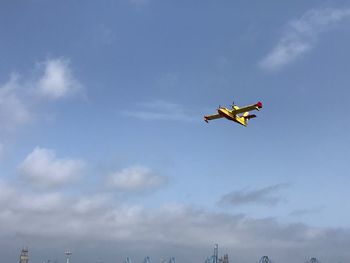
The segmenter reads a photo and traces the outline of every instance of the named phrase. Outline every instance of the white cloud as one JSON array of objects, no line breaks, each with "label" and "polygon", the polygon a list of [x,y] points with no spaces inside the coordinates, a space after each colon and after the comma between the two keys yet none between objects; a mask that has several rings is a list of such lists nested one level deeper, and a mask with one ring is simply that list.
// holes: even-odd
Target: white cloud
[{"label": "white cloud", "polygon": [[112,201],[113,203],[111,196],[110,196],[106,194],[97,194],[99,195],[94,195],[87,197],[81,197],[77,199],[73,204],[72,202],[72,209],[75,213],[82,214],[92,213],[103,210],[108,209],[109,209],[110,205],[109,205]]},{"label": "white cloud", "polygon": [[161,100],[155,100],[155,101],[139,104],[139,109],[124,111],[123,112],[125,115],[137,118],[146,121],[166,120],[171,121],[175,121],[192,122],[198,119],[202,120],[193,113],[186,109],[182,106],[178,104],[173,103]]},{"label": "white cloud", "polygon": [[294,61],[315,46],[318,36],[323,32],[333,27],[343,20],[350,17],[350,8],[344,9],[325,8],[323,9],[314,9],[307,12],[300,18],[292,21],[288,24],[284,33],[276,46],[272,50],[259,64],[264,69],[272,71],[277,70]]},{"label": "white cloud", "polygon": [[110,176],[109,181],[112,186],[120,190],[125,191],[142,191],[155,189],[160,187],[164,185],[167,181],[166,177],[157,175],[150,169],[146,167],[140,166],[133,166],[135,167],[130,167],[114,173]]},{"label": "white cloud", "polygon": [[16,204],[13,205],[13,209],[15,209],[29,212],[42,213],[50,212],[54,210],[60,209],[63,207],[64,203],[64,199],[61,193],[41,193],[40,195],[32,194],[23,194],[14,198],[18,199],[17,200]]},{"label": "white cloud", "polygon": [[81,90],[81,85],[77,79],[73,75],[70,65],[69,60],[65,59],[53,59],[47,60],[44,64],[44,73],[42,77],[38,81],[37,87],[39,94],[45,97],[52,99],[57,99],[69,96],[74,94]]},{"label": "white cloud", "polygon": [[56,158],[55,152],[51,150],[43,148],[36,147],[25,159],[20,165],[19,169],[23,177],[35,185],[45,187],[49,187],[60,186],[66,184],[75,180],[79,177],[85,165],[82,160],[66,159],[60,159]]},{"label": "white cloud", "polygon": [[0,178],[0,204],[4,203],[5,204],[13,195],[14,191],[12,187],[11,187],[6,183],[2,180]]}]

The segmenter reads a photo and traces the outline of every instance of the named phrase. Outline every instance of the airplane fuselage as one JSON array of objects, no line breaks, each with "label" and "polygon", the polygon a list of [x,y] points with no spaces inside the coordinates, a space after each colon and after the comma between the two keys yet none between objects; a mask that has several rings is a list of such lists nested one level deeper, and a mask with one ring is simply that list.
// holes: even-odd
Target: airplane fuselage
[{"label": "airplane fuselage", "polygon": [[237,115],[232,114],[232,111],[231,111],[226,108],[222,108],[224,107],[218,109],[218,114],[227,119],[238,123],[244,126],[246,126],[246,122],[244,118]]}]

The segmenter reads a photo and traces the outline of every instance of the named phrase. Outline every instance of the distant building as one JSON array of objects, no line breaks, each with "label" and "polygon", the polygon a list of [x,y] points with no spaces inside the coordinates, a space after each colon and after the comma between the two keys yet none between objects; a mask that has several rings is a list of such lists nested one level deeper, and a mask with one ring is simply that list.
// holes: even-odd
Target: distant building
[{"label": "distant building", "polygon": [[28,249],[29,248],[23,248],[21,252],[19,263],[27,263],[29,262]]},{"label": "distant building", "polygon": [[223,258],[222,256],[218,261],[220,263],[229,263],[228,254],[225,254]]},{"label": "distant building", "polygon": [[228,253],[227,255],[226,253],[223,257],[219,258],[218,255],[219,254],[218,251],[218,244],[215,244],[214,247],[214,254],[210,257],[208,257],[205,261],[205,263],[229,263]]}]

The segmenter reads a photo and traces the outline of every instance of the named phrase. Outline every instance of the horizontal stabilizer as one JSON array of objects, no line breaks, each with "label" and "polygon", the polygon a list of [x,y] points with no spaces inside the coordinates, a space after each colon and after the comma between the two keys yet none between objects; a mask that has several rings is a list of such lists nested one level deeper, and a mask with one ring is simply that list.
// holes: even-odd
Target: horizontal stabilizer
[{"label": "horizontal stabilizer", "polygon": [[244,116],[244,118],[249,120],[250,119],[258,117],[254,114],[252,114],[250,115]]}]

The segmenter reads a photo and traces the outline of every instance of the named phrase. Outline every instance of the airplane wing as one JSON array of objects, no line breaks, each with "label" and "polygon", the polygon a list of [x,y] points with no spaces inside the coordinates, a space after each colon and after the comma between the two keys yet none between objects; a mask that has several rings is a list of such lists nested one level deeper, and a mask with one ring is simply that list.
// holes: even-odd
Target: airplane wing
[{"label": "airplane wing", "polygon": [[204,116],[204,120],[208,123],[209,120],[212,120],[221,118],[223,117],[219,114],[215,114],[211,115],[208,115]]},{"label": "airplane wing", "polygon": [[236,115],[241,113],[248,112],[254,110],[258,110],[258,112],[261,107],[262,109],[262,103],[260,102],[257,103],[252,105],[247,106],[237,109],[232,110],[232,114]]}]

